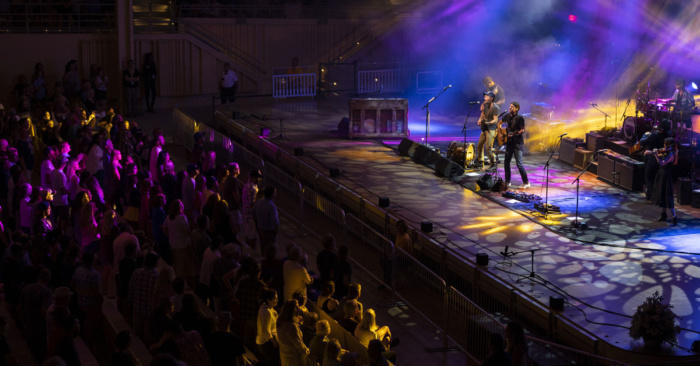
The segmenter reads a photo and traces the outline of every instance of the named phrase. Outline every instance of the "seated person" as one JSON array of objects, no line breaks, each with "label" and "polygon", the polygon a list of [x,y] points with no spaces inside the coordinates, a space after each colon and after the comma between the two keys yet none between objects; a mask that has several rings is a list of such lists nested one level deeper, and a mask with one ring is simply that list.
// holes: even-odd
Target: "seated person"
[{"label": "seated person", "polygon": [[358,318],[362,319],[361,318],[362,314],[360,313],[359,306],[356,300],[350,300],[344,303],[343,310],[344,318],[338,323],[346,330],[353,335],[359,323]]},{"label": "seated person", "polygon": [[[361,294],[361,284],[353,283],[348,286],[348,294],[340,300],[339,305],[340,308],[344,308],[344,303],[350,300],[354,300],[357,302],[359,309],[359,316],[355,319],[359,322],[361,318],[361,314],[363,313],[363,305],[359,301]],[[339,314],[334,318],[338,320],[342,319],[343,315],[344,314]]]},{"label": "seated person", "polygon": [[333,281],[327,281],[322,284],[321,289],[321,294],[316,301],[316,305],[328,314],[334,313],[339,307],[339,302],[332,297],[335,291],[335,285]]},{"label": "seated person", "polygon": [[323,362],[326,345],[329,340],[328,336],[330,333],[330,323],[326,320],[321,320],[316,323],[316,333],[313,337],[309,343],[309,347],[310,353],[309,358],[315,362],[319,363]]}]

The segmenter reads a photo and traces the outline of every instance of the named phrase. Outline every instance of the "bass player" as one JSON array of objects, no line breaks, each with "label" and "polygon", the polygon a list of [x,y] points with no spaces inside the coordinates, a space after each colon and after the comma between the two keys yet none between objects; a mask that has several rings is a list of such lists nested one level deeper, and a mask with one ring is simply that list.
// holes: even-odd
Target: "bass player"
[{"label": "bass player", "polygon": [[477,123],[481,127],[481,132],[477,147],[477,155],[476,160],[478,169],[482,169],[484,164],[483,154],[485,149],[488,156],[491,168],[495,168],[495,156],[492,150],[493,143],[495,138],[498,119],[498,115],[500,114],[500,109],[498,105],[494,103],[495,94],[491,91],[484,93],[484,102],[482,105],[481,115]]},{"label": "bass player", "polygon": [[515,156],[516,165],[522,178],[522,184],[518,189],[526,189],[531,187],[522,160],[524,141],[523,134],[525,130],[525,122],[523,117],[519,115],[520,105],[517,101],[513,101],[509,107],[509,112],[503,117],[502,121],[508,125],[504,133],[506,138],[506,149],[504,166],[506,187],[510,188],[511,172],[510,165],[511,159]]}]

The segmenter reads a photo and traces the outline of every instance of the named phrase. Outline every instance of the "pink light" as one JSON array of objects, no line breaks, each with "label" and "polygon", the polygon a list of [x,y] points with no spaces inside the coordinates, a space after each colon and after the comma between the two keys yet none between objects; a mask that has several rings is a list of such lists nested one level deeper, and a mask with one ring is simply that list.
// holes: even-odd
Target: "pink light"
[{"label": "pink light", "polygon": [[577,16],[572,14],[573,15],[569,15],[568,19],[572,22],[575,22],[577,20]]}]

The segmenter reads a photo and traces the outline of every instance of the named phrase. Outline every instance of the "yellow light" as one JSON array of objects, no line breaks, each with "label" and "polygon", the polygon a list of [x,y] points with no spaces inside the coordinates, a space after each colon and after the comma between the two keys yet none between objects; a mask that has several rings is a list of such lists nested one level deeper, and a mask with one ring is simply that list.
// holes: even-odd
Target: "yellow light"
[{"label": "yellow light", "polygon": [[464,229],[470,229],[477,228],[488,227],[493,225],[493,223],[489,222],[486,223],[476,224],[462,226],[461,228]]},{"label": "yellow light", "polygon": [[375,78],[374,81],[377,82],[378,82],[378,78]]},{"label": "yellow light", "polygon": [[488,230],[485,231],[481,234],[488,235],[507,229],[506,228],[507,226],[505,225],[501,225],[503,226],[498,226]]},{"label": "yellow light", "polygon": [[336,86],[337,84],[337,82],[333,82],[333,85]]}]

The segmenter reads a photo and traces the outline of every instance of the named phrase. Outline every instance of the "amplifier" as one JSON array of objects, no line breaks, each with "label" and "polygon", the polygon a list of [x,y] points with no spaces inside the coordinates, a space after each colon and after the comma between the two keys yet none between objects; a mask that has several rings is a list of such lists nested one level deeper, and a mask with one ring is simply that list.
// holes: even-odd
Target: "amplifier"
[{"label": "amplifier", "polygon": [[592,159],[595,152],[582,149],[576,149],[574,155],[573,166],[579,169],[584,169]]},{"label": "amplifier", "polygon": [[408,111],[408,100],[399,98],[352,98],[349,102],[349,113],[350,119],[348,127],[348,137],[352,138],[357,137],[377,137],[381,138],[388,137],[408,137],[407,117]]},{"label": "amplifier", "polygon": [[688,178],[678,178],[679,183],[678,194],[677,200],[680,205],[687,205],[692,204],[692,200],[693,188],[692,181]]},{"label": "amplifier", "polygon": [[592,173],[597,175],[598,173],[598,163],[597,161],[593,161],[590,165],[588,169],[588,172]]},{"label": "amplifier", "polygon": [[604,136],[594,132],[591,132],[586,134],[586,149],[590,151],[595,151],[602,150],[604,145]]},{"label": "amplifier", "polygon": [[692,192],[691,203],[691,207],[696,208],[700,208],[700,189],[696,190],[693,190]]},{"label": "amplifier", "polygon": [[581,139],[576,139],[564,138],[561,142],[560,152],[558,158],[559,160],[568,164],[573,165],[574,161],[574,150],[585,145]]},{"label": "amplifier", "polygon": [[615,172],[615,154],[608,152],[602,152],[598,154],[598,165],[597,172],[599,180],[602,180],[614,185],[617,183]]},{"label": "amplifier", "polygon": [[629,156],[629,150],[630,146],[623,140],[608,139],[604,139],[603,146],[604,149],[608,149],[617,153],[625,156]]},{"label": "amplifier", "polygon": [[644,173],[644,163],[627,157],[622,156],[617,158],[615,165],[615,171],[617,174],[617,184],[623,188],[632,191],[643,191]]}]

